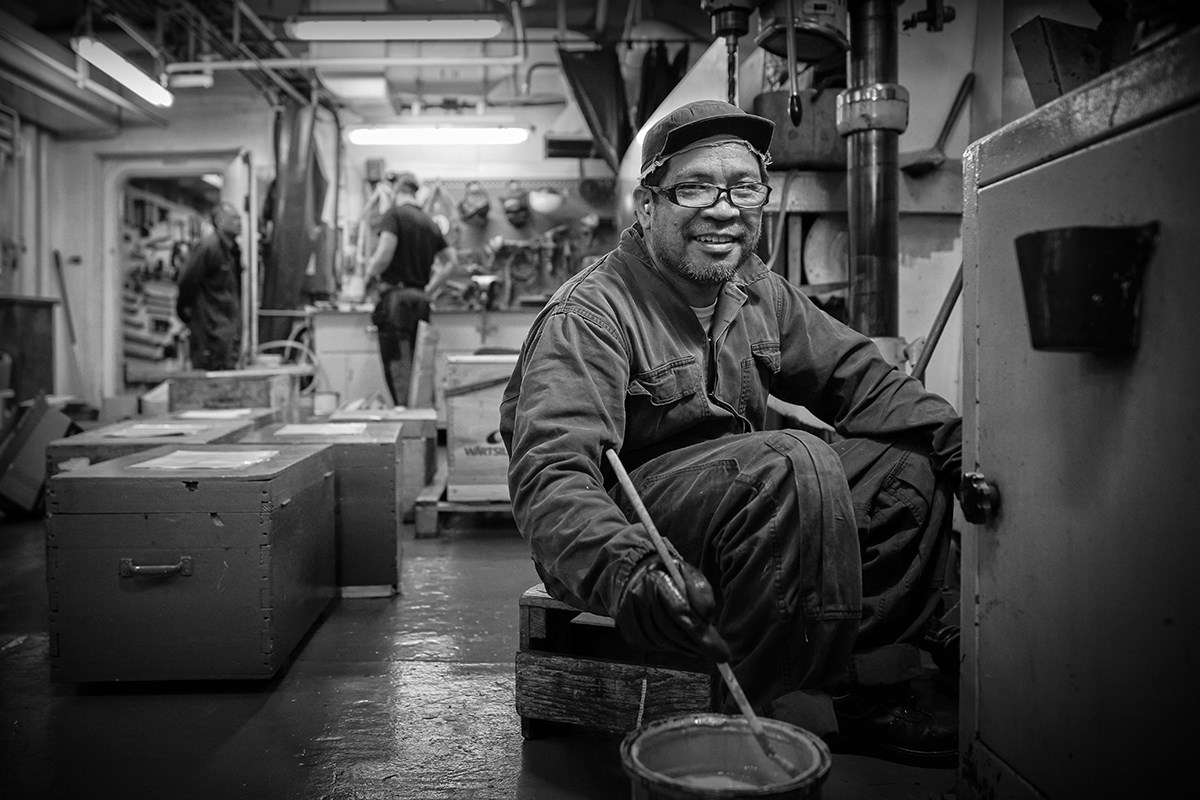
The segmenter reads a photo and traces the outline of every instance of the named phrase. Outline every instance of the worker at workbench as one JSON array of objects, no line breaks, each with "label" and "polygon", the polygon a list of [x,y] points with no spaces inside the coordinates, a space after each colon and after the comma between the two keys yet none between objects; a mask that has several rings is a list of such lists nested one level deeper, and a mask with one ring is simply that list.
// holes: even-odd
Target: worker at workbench
[{"label": "worker at workbench", "polygon": [[[950,404],[886,361],[871,340],[829,317],[754,254],[770,189],[766,169],[773,124],[727,103],[710,99],[684,105],[651,127],[642,146],[640,184],[634,189],[635,224],[624,231],[615,249],[560,287],[532,325],[501,403],[501,432],[510,456],[509,482],[514,516],[549,593],[584,610],[612,616],[624,637],[641,648],[727,660],[757,711],[829,737],[833,748],[936,762],[955,758],[958,731],[953,706],[936,713],[918,703],[909,682],[923,673],[917,642],[940,597],[953,496],[961,458],[961,420]],[[656,526],[677,553],[688,591],[677,593],[603,454],[610,447],[618,453]],[[768,394],[807,408],[836,429],[835,442],[799,429],[765,430]],[[720,641],[702,634],[714,622]]]},{"label": "worker at workbench", "polygon": [[430,320],[430,297],[445,281],[457,265],[457,253],[447,242],[440,229],[418,203],[416,196],[420,186],[418,179],[410,172],[400,172],[391,178],[395,191],[392,205],[382,216],[377,246],[366,267],[367,287],[378,281],[379,295],[371,319],[377,328],[381,358],[386,382],[395,404],[407,405],[419,321]]}]

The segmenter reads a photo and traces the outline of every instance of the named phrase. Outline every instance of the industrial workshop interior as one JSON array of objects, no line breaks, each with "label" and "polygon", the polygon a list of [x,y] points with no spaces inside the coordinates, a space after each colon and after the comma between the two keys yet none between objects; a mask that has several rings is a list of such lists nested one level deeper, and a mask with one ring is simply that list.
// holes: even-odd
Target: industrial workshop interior
[{"label": "industrial workshop interior", "polygon": [[[1200,9],[1178,0],[0,0],[0,797],[356,800],[369,798],[1050,800],[1194,797],[1200,706],[1200,539],[1192,507],[1200,358]],[[845,455],[867,435],[895,434],[931,470],[929,499],[892,472],[874,497]],[[712,474],[728,460],[659,452],[684,440],[715,454],[768,441],[721,487],[652,473],[659,463]],[[848,606],[797,605],[791,628],[785,550]],[[874,537],[890,507],[933,533],[904,545]],[[871,570],[895,556],[910,564],[894,608]],[[684,308],[694,337],[661,327],[653,308]],[[698,353],[645,372],[640,350],[674,353]],[[732,540],[762,504],[773,509],[756,537]],[[730,488],[791,463],[795,478]],[[751,605],[741,565],[763,563]],[[812,453],[811,476],[779,443]],[[749,338],[763,319],[775,324],[774,342]]]}]

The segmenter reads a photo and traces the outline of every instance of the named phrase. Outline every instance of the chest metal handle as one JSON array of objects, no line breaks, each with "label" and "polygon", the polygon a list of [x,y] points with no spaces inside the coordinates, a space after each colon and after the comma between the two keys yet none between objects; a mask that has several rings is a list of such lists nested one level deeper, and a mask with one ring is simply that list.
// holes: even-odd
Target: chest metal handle
[{"label": "chest metal handle", "polygon": [[158,576],[177,574],[184,576],[192,576],[192,556],[181,556],[178,562],[174,564],[146,565],[137,565],[133,563],[133,558],[120,558],[119,563],[119,573],[121,577]]}]

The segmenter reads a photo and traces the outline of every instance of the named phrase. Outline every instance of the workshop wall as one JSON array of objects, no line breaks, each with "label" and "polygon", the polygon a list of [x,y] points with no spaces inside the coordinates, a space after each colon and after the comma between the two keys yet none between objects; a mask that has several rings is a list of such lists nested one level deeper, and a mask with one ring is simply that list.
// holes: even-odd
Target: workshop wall
[{"label": "workshop wall", "polygon": [[[45,187],[51,211],[44,220],[47,254],[58,249],[62,255],[64,276],[78,339],[76,357],[80,366],[79,378],[73,376],[63,327],[57,333],[56,384],[62,393],[79,394],[83,400],[98,406],[102,397],[118,389],[121,312],[119,300],[121,275],[116,247],[104,248],[104,226],[113,226],[109,239],[115,241],[120,207],[108,207],[111,172],[130,162],[152,165],[152,170],[169,171],[188,159],[248,150],[259,170],[273,169],[273,112],[258,93],[251,90],[240,76],[222,73],[212,89],[180,92],[174,107],[161,112],[168,126],[129,127],[113,138],[100,140],[52,141],[48,144]],[[42,284],[49,296],[58,296],[57,280],[48,256],[36,267],[43,272]]]}]

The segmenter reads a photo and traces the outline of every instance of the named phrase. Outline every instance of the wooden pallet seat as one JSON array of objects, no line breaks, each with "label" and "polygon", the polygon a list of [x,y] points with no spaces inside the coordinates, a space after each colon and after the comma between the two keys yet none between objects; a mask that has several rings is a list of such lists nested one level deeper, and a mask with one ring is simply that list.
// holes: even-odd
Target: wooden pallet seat
[{"label": "wooden pallet seat", "polygon": [[516,704],[525,738],[537,737],[551,724],[564,724],[613,732],[626,732],[654,720],[685,713],[714,711],[719,675],[705,664],[649,656],[633,648],[620,637],[611,618],[588,613],[550,597],[541,583],[526,590],[520,598],[520,643],[516,658]]}]

